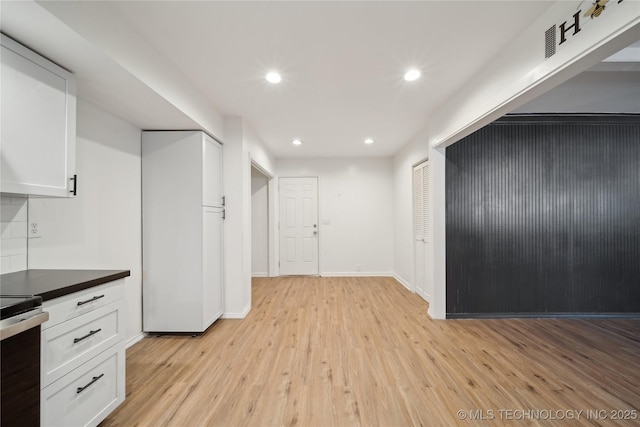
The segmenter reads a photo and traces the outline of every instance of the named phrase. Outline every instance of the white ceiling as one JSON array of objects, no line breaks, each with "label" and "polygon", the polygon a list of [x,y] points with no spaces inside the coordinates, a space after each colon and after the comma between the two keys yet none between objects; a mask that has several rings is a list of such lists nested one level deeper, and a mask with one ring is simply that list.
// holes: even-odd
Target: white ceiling
[{"label": "white ceiling", "polygon": [[[77,74],[79,95],[144,129],[194,128],[194,122],[139,81],[114,59],[134,52],[142,60],[153,57],[158,76],[167,68],[166,78],[177,79],[195,89],[222,115],[242,116],[276,157],[300,157],[391,156],[420,131],[429,115],[443,103],[508,44],[510,40],[545,11],[552,2],[540,1],[417,1],[413,2],[393,1],[242,1],[42,2],[44,9],[31,2],[2,2],[2,30]],[[401,78],[411,65],[423,69],[423,78],[410,84]],[[272,68],[282,72],[283,82],[276,86],[268,84],[263,77]],[[126,37],[127,51],[113,52],[119,38]],[[291,145],[292,138],[301,138],[305,143],[298,148]],[[367,147],[362,141],[369,136],[377,142]]]}]

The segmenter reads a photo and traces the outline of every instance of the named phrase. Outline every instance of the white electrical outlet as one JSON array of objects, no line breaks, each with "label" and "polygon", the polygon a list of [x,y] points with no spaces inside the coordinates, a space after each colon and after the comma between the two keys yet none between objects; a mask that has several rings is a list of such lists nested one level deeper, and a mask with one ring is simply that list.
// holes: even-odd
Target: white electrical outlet
[{"label": "white electrical outlet", "polygon": [[37,238],[42,237],[40,233],[40,228],[39,223],[35,222],[31,222],[29,225],[29,238]]}]

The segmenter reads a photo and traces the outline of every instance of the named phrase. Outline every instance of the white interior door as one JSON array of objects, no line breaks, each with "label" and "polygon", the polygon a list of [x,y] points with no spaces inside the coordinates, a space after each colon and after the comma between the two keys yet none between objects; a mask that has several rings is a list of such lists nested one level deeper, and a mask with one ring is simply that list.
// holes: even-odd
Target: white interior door
[{"label": "white interior door", "polygon": [[415,279],[416,291],[424,300],[430,301],[432,292],[431,289],[431,271],[430,254],[432,253],[431,238],[431,201],[429,184],[430,180],[429,171],[429,165],[428,160],[414,167],[413,174],[414,206],[414,224],[415,246]]},{"label": "white interior door", "polygon": [[280,240],[280,275],[315,275],[319,274],[318,259],[318,184],[317,177],[307,177],[303,178],[279,178],[280,207],[280,220],[279,224]]}]

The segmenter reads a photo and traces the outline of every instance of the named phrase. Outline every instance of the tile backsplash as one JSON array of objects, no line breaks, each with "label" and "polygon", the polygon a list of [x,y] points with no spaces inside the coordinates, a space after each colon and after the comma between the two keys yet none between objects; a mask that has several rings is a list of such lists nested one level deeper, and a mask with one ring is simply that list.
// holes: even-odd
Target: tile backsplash
[{"label": "tile backsplash", "polygon": [[28,206],[28,198],[14,195],[8,195],[2,194],[0,197],[0,222],[1,226],[0,245],[0,274],[8,273],[27,269]]}]

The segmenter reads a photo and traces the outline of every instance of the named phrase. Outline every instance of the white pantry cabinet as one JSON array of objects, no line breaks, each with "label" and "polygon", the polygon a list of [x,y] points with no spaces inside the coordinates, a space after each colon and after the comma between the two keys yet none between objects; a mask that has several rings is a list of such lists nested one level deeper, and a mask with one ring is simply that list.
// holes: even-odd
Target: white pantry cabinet
[{"label": "white pantry cabinet", "polygon": [[143,328],[145,332],[198,333],[204,332],[223,312],[223,241],[224,199],[222,191],[222,146],[203,132],[197,131],[143,131],[142,142],[143,253]]},{"label": "white pantry cabinet", "polygon": [[1,153],[0,192],[43,196],[74,197],[77,184],[75,174],[76,112],[76,85],[74,75],[4,35],[0,34],[1,48],[0,93]]}]

